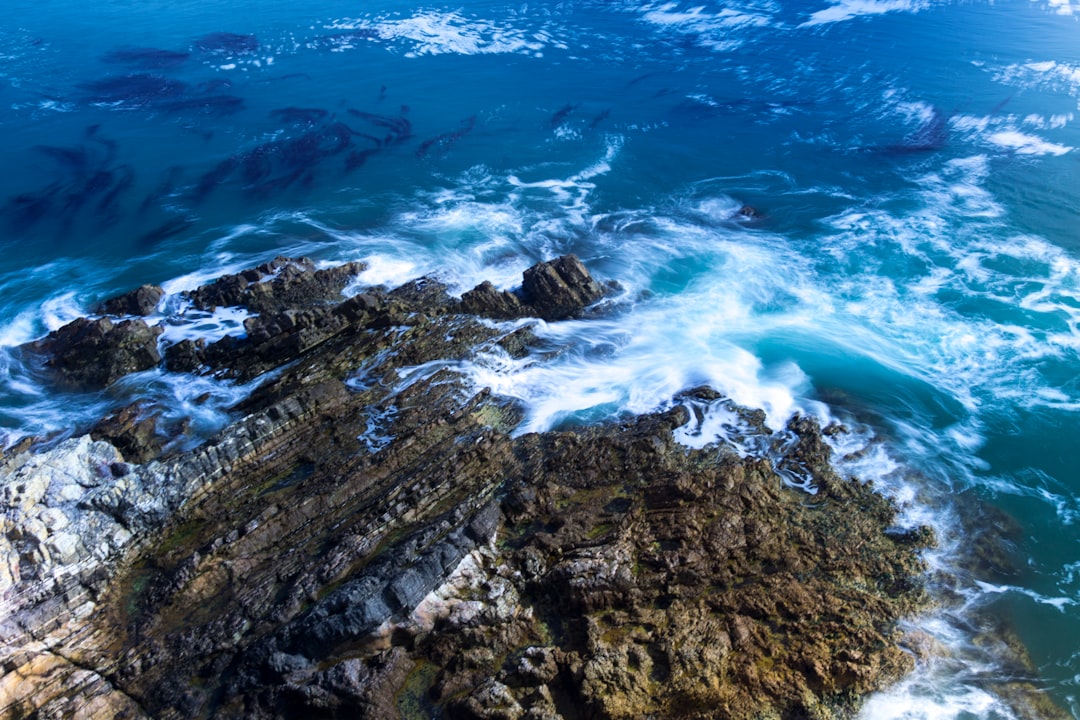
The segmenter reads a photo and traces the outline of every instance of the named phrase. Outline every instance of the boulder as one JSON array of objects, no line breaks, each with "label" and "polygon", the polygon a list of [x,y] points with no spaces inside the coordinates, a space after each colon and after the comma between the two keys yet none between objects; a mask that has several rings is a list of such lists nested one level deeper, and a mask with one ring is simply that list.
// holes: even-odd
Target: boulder
[{"label": "boulder", "polygon": [[522,317],[537,317],[549,321],[563,320],[580,315],[585,308],[603,298],[607,293],[604,287],[594,280],[579,259],[572,254],[532,266],[523,273],[523,283],[518,293],[497,290],[491,283],[486,281],[462,295],[462,309],[466,312],[496,319],[512,319]]},{"label": "boulder", "polygon": [[160,301],[166,293],[161,287],[147,284],[141,286],[137,289],[105,301],[99,306],[98,311],[103,314],[114,315],[128,315],[147,316],[155,312]]},{"label": "boulder", "polygon": [[125,375],[154,368],[162,361],[158,348],[158,338],[164,330],[158,326],[149,326],[143,319],[133,319],[117,322],[107,318],[96,319],[78,318],[42,339],[23,346],[25,350],[44,358],[43,365],[59,385],[77,389],[100,389],[106,387]]},{"label": "boulder", "polygon": [[538,263],[524,272],[522,290],[526,302],[540,318],[550,321],[566,319],[576,315],[589,305],[601,299],[605,294],[604,288],[592,278],[588,271],[575,255],[567,255],[545,263]]}]

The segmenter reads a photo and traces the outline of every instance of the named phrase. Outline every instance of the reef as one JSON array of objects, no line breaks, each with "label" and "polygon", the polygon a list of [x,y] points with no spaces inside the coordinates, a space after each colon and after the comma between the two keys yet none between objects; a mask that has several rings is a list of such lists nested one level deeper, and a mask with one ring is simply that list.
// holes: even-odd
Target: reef
[{"label": "reef", "polygon": [[[921,551],[934,541],[928,530],[895,527],[897,508],[867,484],[833,471],[825,429],[806,416],[770,431],[762,412],[736,407],[709,387],[693,388],[656,413],[539,433],[518,433],[524,408],[470,382],[456,367],[484,353],[549,362],[533,326],[611,311],[611,286],[595,281],[579,260],[569,255],[531,268],[513,293],[484,284],[458,298],[435,277],[343,295],[363,265],[318,269],[309,259],[281,259],[189,292],[192,307],[244,306],[251,312],[242,334],[207,343],[187,340],[166,346],[146,318],[163,296],[150,285],[98,305],[99,312],[22,349],[58,386],[99,388],[151,367],[262,383],[233,409],[228,427],[200,444],[175,442],[187,426],[161,427],[161,409],[140,401],[60,440],[27,438],[0,457],[0,717],[5,718],[706,718],[844,718],[857,711],[861,697],[904,676],[914,665],[900,621],[927,606]],[[696,450],[679,443],[676,433],[711,403],[725,403],[771,451],[749,456],[720,440]],[[814,495],[786,481],[795,472]]]}]

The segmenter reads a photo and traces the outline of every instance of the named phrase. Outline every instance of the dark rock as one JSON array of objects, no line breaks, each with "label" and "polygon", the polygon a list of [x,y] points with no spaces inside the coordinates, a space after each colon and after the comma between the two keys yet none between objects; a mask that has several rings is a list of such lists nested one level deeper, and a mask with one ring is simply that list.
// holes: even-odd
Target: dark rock
[{"label": "dark rock", "polygon": [[201,339],[185,339],[166,347],[164,351],[165,366],[169,371],[195,373],[200,372],[204,367],[206,342]]},{"label": "dark rock", "polygon": [[497,319],[511,319],[527,315],[528,311],[523,306],[519,298],[508,291],[499,291],[489,281],[485,281],[476,287],[462,295],[462,307],[465,312]]},{"label": "dark rock", "polygon": [[125,375],[155,367],[162,360],[156,344],[163,328],[149,326],[139,318],[115,323],[107,318],[92,320],[79,318],[42,339],[21,347],[44,357],[44,364],[59,384],[68,387],[83,389],[96,389],[106,387]]},{"label": "dark rock", "polygon": [[604,287],[594,280],[576,256],[568,255],[534,265],[524,272],[520,295],[505,291],[499,291],[489,282],[485,282],[462,295],[462,309],[467,312],[497,319],[509,319],[532,316],[549,321],[563,320],[580,315],[585,308],[603,298],[607,293]]},{"label": "dark rock", "polygon": [[314,262],[307,258],[291,258],[279,257],[270,262],[237,274],[224,276],[213,283],[190,292],[188,296],[194,306],[208,311],[218,307],[243,306],[256,313],[272,312],[340,301],[342,289],[367,266],[362,263],[349,263],[328,269],[316,270]]},{"label": "dark rock", "polygon": [[538,339],[532,327],[526,326],[514,330],[499,340],[497,344],[512,358],[519,359],[527,356],[530,346],[534,345]]},{"label": "dark rock", "polygon": [[126,460],[136,463],[146,462],[160,455],[166,440],[164,435],[158,434],[157,423],[160,414],[150,410],[141,403],[134,403],[117,411],[101,421],[90,432],[92,440],[106,440],[119,450]]},{"label": "dark rock", "polygon": [[540,263],[526,270],[523,276],[522,290],[527,302],[541,318],[549,321],[566,319],[575,315],[589,305],[601,299],[605,295],[603,287],[594,280],[575,255],[567,255],[545,263]]},{"label": "dark rock", "polygon": [[156,309],[159,302],[166,292],[160,287],[153,285],[143,285],[135,290],[105,301],[100,306],[100,313],[112,315],[131,315],[146,316],[152,314]]}]

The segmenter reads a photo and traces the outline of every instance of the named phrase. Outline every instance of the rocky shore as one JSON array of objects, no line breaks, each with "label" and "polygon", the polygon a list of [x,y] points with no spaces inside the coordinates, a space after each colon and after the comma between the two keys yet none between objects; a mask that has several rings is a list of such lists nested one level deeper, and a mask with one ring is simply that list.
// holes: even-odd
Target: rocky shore
[{"label": "rocky shore", "polygon": [[[602,311],[611,288],[594,280],[576,257],[568,256],[532,267],[512,294],[485,283],[457,299],[434,278],[342,296],[362,265],[319,269],[309,260],[283,258],[191,291],[185,300],[194,308],[241,306],[250,311],[243,336],[163,343],[160,328],[147,321],[163,295],[159,288],[142,287],[20,350],[49,381],[66,388],[99,389],[128,374],[154,368],[262,383],[234,409],[232,424],[192,450],[150,401],[128,405],[62,441],[27,438],[0,457],[0,718],[706,718],[844,718],[855,712],[863,695],[897,680],[915,664],[897,623],[927,605],[920,551],[933,542],[929,531],[895,529],[896,507],[863,483],[835,474],[823,433],[845,432],[798,416],[779,434],[766,429],[762,412],[729,406],[750,430],[775,440],[776,455],[746,458],[722,442],[688,450],[674,435],[702,405],[727,402],[709,387],[690,390],[667,411],[593,426],[517,435],[522,408],[468,382],[454,367],[484,352],[543,362],[530,317],[553,323]],[[792,467],[811,479],[813,497],[783,481]]]}]

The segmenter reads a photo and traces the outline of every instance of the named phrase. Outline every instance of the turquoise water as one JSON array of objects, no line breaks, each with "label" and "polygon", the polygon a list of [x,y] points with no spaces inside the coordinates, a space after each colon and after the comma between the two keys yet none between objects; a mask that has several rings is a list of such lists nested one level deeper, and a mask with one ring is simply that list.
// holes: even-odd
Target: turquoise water
[{"label": "turquoise water", "polygon": [[[158,316],[172,338],[241,332],[240,316],[193,317],[176,294],[206,279],[282,254],[307,254],[322,262],[368,261],[363,283],[381,285],[435,272],[465,290],[484,278],[509,288],[534,261],[571,251],[625,289],[618,312],[599,320],[553,324],[540,334],[564,352],[549,365],[492,356],[460,368],[477,382],[522,399],[530,410],[521,431],[663,407],[681,390],[707,381],[744,405],[764,408],[777,429],[796,411],[843,421],[856,431],[838,451],[868,447],[840,467],[874,482],[905,504],[907,521],[934,523],[943,541],[931,562],[956,574],[948,604],[914,623],[953,652],[867,704],[866,718],[1012,718],[990,682],[1006,675],[994,650],[974,642],[971,618],[984,611],[1014,626],[1028,647],[1048,693],[1076,716],[1080,709],[1080,473],[1074,464],[1080,384],[1080,8],[1070,0],[954,4],[912,0],[818,2],[547,2],[406,6],[390,3],[10,2],[0,39],[0,271],[0,343],[7,349],[60,326],[104,298],[149,281],[171,291]],[[0,361],[0,438],[6,445],[25,433],[78,432],[81,420],[142,394],[152,393],[208,434],[227,420],[225,408],[246,389],[151,371],[97,394],[58,394],[5,350]],[[1015,568],[959,570],[990,507],[1013,518],[1012,534],[997,541],[1015,557]],[[683,436],[693,445],[735,432],[721,406]]]}]

